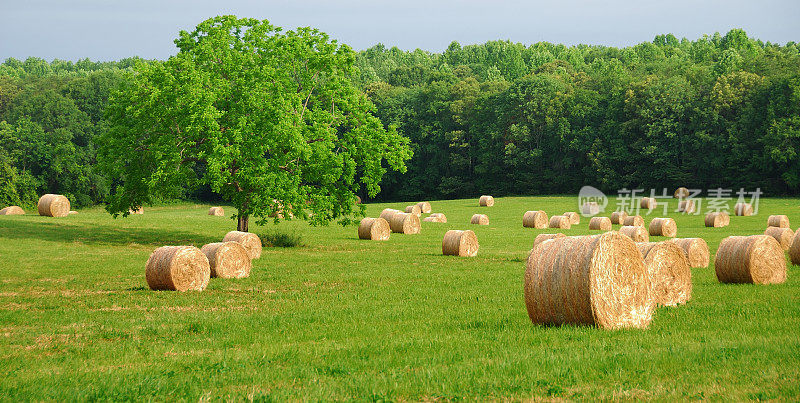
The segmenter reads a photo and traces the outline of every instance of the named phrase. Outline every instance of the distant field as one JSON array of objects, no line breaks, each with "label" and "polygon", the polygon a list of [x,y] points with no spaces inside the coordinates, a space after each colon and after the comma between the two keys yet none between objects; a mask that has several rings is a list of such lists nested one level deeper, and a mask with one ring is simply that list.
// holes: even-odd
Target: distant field
[{"label": "distant field", "polygon": [[[694,293],[689,305],[658,309],[648,330],[605,331],[588,327],[539,327],[529,321],[521,293],[526,258],[536,234],[556,231],[527,229],[521,226],[523,211],[543,209],[550,215],[579,209],[575,197],[498,198],[493,208],[477,208],[477,199],[432,202],[434,211],[447,214],[448,224],[424,223],[421,235],[393,235],[388,242],[358,241],[355,226],[312,227],[297,221],[251,228],[254,233],[300,233],[306,246],[291,248],[266,248],[246,280],[213,280],[203,293],[156,292],[148,290],[143,269],[150,252],[160,245],[217,243],[236,224],[229,218],[206,216],[208,206],[194,205],[146,208],[146,215],[114,220],[101,208],[81,210],[80,214],[59,219],[40,217],[30,210],[26,216],[0,216],[0,360],[4,374],[0,379],[0,400],[252,399],[257,400],[425,400],[558,398],[619,399],[800,399],[800,277],[797,266],[790,266],[787,283],[773,286],[720,285],[713,272],[713,255],[724,236],[762,234],[769,214],[788,214],[794,230],[800,225],[800,199],[762,199],[758,216],[732,217],[729,228],[704,228],[702,216],[676,214],[677,200],[670,200],[669,215],[678,222],[678,237],[704,237],[712,250],[712,267],[693,270]],[[441,256],[441,240],[447,229],[473,229],[478,235],[481,250],[475,259]],[[376,216],[385,207],[401,208],[410,203],[368,204],[367,216]],[[480,227],[468,224],[472,213],[488,213],[492,225]],[[566,232],[568,236],[588,234],[588,218]]]}]

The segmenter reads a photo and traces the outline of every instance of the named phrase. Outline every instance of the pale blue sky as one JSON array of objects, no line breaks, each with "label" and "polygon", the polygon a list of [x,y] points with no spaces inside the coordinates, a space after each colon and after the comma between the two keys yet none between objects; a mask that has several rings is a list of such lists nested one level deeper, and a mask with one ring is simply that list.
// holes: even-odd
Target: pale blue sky
[{"label": "pale blue sky", "polygon": [[777,43],[800,40],[800,0],[766,0],[754,1],[732,0],[649,0],[629,1],[617,0],[483,1],[471,0],[421,1],[417,0],[369,1],[276,0],[272,1],[145,0],[124,2],[107,0],[0,0],[0,60],[12,57],[23,59],[30,56],[71,60],[86,57],[96,60],[115,60],[130,56],[164,59],[176,52],[172,41],[181,29],[190,29],[205,18],[221,14],[232,14],[270,20],[273,24],[289,28],[300,26],[316,27],[358,50],[369,47],[379,42],[404,49],[421,49],[440,52],[454,39],[465,45],[497,39],[506,39],[527,44],[542,41],[570,44],[580,43],[621,46],[652,40],[655,35],[665,33],[692,39],[718,31],[724,33],[733,28],[744,28],[750,36]]}]

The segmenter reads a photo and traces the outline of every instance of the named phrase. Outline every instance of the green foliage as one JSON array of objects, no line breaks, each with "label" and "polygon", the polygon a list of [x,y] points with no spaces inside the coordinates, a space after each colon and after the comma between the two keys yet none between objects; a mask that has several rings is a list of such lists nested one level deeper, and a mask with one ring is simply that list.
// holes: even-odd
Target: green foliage
[{"label": "green foliage", "polygon": [[263,245],[267,247],[280,247],[282,248],[299,247],[305,246],[302,234],[295,231],[289,231],[281,229],[277,229],[264,233],[257,234],[261,240]]}]

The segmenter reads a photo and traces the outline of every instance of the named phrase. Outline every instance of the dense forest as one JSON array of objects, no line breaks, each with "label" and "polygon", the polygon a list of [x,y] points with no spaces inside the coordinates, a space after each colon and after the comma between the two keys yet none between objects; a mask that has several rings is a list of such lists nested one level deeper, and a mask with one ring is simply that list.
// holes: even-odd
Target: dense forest
[{"label": "dense forest", "polygon": [[[767,195],[800,194],[800,43],[779,45],[748,38],[743,30],[733,30],[724,35],[715,34],[692,41],[665,34],[632,47],[572,46],[544,43],[530,45],[501,41],[464,46],[454,42],[442,53],[407,51],[378,45],[355,54],[358,73],[353,79],[375,105],[374,115],[412,141],[414,155],[405,174],[391,173],[384,178],[380,200],[414,200],[469,197],[484,193],[497,195],[574,193],[585,183],[611,192],[621,188],[674,188],[761,187]],[[0,204],[32,204],[39,193],[54,192],[68,195],[78,207],[104,202],[110,184],[96,163],[96,139],[105,132],[104,111],[109,95],[130,73],[135,63],[161,63],[134,58],[113,62],[7,59],[0,67]],[[208,192],[186,195],[202,199],[210,197]]]}]

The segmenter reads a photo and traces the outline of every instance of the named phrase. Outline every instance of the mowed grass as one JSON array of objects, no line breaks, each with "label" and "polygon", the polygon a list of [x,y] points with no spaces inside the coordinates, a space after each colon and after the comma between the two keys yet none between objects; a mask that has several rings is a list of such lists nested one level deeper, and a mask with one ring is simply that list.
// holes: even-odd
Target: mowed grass
[{"label": "mowed grass", "polygon": [[[523,211],[541,209],[552,215],[578,209],[575,197],[499,198],[493,208],[477,208],[477,199],[432,202],[434,211],[446,213],[448,224],[424,223],[421,235],[392,235],[388,242],[359,241],[355,226],[312,227],[297,221],[252,228],[258,234],[300,234],[304,247],[266,248],[246,280],[214,279],[203,293],[154,292],[147,289],[143,267],[154,247],[187,243],[198,246],[219,240],[236,225],[230,218],[206,216],[208,206],[190,205],[146,209],[146,215],[114,220],[100,208],[82,210],[78,215],[57,219],[34,215],[0,217],[0,359],[4,374],[0,379],[0,396],[5,400],[245,399],[264,400],[436,400],[527,398],[768,399],[793,400],[800,399],[800,274],[790,265],[786,284],[765,286],[719,284],[714,274],[713,255],[724,236],[762,234],[769,214],[788,214],[795,230],[800,222],[800,199],[762,199],[758,216],[732,217],[729,228],[704,228],[702,216],[676,214],[677,200],[670,200],[668,216],[677,219],[679,237],[703,237],[712,249],[712,267],[693,270],[694,296],[686,306],[658,309],[648,330],[606,331],[590,327],[544,327],[530,324],[523,300],[524,263],[536,234],[555,231],[526,229],[521,226]],[[478,235],[481,250],[475,259],[441,256],[441,240],[447,229],[473,229]],[[367,216],[377,216],[384,207],[402,208],[409,203],[367,204]],[[469,225],[472,213],[488,213],[491,226]],[[589,234],[587,218],[564,233],[571,235]]]}]

